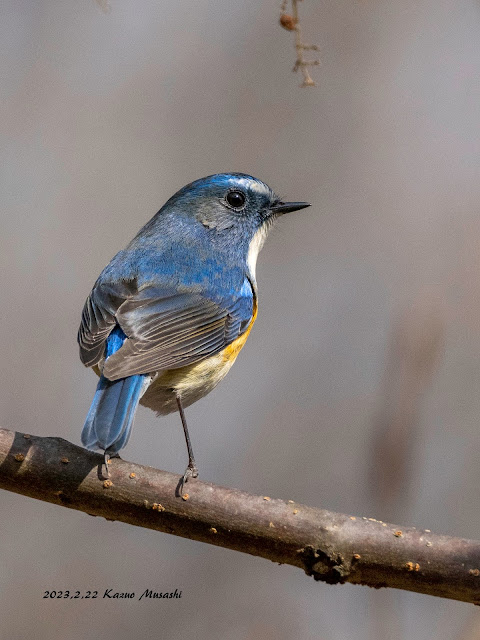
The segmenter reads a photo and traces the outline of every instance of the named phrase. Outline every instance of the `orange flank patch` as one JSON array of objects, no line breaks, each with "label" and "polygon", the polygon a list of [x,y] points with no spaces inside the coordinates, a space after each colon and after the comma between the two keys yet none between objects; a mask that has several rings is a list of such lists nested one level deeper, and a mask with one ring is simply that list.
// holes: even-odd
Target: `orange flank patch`
[{"label": "orange flank patch", "polygon": [[257,297],[254,294],[253,301],[253,310],[252,317],[246,329],[243,334],[242,334],[226,347],[221,353],[225,362],[226,361],[235,360],[243,346],[244,346],[250,332],[256,319],[258,311]]}]

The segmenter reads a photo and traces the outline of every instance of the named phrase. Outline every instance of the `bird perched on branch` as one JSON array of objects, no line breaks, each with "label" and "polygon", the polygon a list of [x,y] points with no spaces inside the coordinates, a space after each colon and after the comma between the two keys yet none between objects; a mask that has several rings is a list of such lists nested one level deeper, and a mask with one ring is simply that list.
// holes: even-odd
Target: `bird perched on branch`
[{"label": "bird perched on branch", "polygon": [[116,455],[128,442],[138,402],[162,415],[179,409],[187,445],[189,461],[181,482],[198,475],[183,409],[209,393],[228,372],[245,342],[257,315],[256,259],[271,225],[280,215],[310,206],[303,202],[284,202],[262,181],[238,172],[213,175],[196,181],[179,190],[139,232],[126,248],[118,253],[101,273],[85,303],[78,335],[81,360],[85,366],[93,367],[100,376],[95,395],[82,432],[82,442],[87,449],[103,449],[107,474],[109,458]]}]

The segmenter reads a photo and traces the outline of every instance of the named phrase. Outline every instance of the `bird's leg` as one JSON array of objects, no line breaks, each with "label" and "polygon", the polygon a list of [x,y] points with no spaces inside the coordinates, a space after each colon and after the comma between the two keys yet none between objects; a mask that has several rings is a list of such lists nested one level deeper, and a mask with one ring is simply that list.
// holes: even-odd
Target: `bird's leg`
[{"label": "bird's leg", "polygon": [[186,469],[182,479],[180,483],[180,487],[183,492],[183,487],[190,477],[194,478],[198,477],[198,470],[196,466],[187,426],[186,420],[183,408],[181,401],[180,395],[176,394],[176,399],[181,419],[186,441],[188,453],[189,460],[188,465]]}]

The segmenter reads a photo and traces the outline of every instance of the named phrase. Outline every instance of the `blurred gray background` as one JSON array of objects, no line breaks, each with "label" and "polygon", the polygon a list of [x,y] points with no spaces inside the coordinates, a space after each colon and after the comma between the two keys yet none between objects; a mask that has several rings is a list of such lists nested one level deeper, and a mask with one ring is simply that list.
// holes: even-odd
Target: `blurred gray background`
[{"label": "blurred gray background", "polygon": [[[76,334],[84,300],[101,269],[178,188],[199,177],[221,171],[243,171],[261,178],[287,199],[312,201],[312,208],[281,219],[259,258],[260,312],[254,330],[231,373],[215,391],[187,412],[201,479],[254,492],[465,537],[480,538],[480,221],[480,6],[475,0],[340,0],[299,4],[305,39],[319,45],[322,64],[311,71],[319,86],[300,90],[300,76],[290,73],[294,62],[293,35],[278,27],[279,2],[112,0],[109,14],[91,0],[3,0],[0,19],[0,135],[2,210],[0,240],[1,343],[0,426],[33,434],[60,436],[78,444],[97,378],[78,361]],[[96,518],[2,491],[0,529],[0,637],[74,640],[152,638],[323,640],[365,639],[470,640],[480,637],[480,612],[468,605],[409,593],[315,583],[296,569],[203,544]],[[124,458],[180,473],[187,461],[179,416],[160,419],[142,406]],[[183,590],[182,601],[70,601],[42,599],[45,590],[110,589],[121,590]]]}]

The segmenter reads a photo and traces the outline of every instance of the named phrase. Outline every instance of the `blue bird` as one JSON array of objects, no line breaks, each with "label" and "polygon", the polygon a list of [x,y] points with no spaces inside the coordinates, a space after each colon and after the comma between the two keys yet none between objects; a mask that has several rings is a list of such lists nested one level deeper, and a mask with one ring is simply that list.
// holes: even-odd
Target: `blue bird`
[{"label": "blue bird", "polygon": [[81,361],[100,376],[95,395],[82,432],[82,444],[89,449],[102,449],[108,476],[108,463],[128,442],[136,410],[139,403],[163,415],[179,410],[188,449],[188,465],[181,481],[182,486],[189,478],[198,476],[185,417],[184,409],[210,392],[228,372],[246,341],[257,315],[256,259],[272,224],[281,214],[308,207],[306,202],[283,202],[264,182],[239,172],[213,175],[193,182],[178,191],[140,231],[124,250],[117,253],[98,278],[84,306],[78,337]]}]

